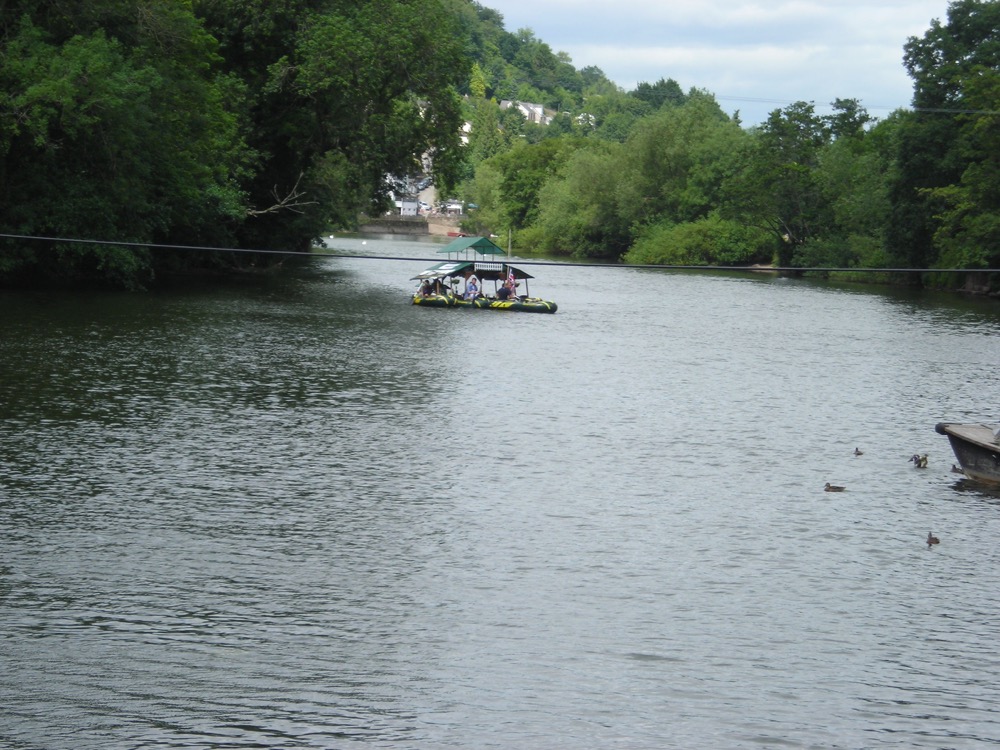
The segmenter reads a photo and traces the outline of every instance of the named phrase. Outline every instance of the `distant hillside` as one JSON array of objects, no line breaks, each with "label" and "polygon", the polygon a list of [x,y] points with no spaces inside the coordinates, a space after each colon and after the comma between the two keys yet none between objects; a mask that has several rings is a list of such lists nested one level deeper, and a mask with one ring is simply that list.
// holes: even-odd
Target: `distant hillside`
[{"label": "distant hillside", "polygon": [[[477,63],[483,74],[486,98],[539,103],[550,109],[558,111],[580,111],[585,91],[609,91],[617,88],[598,67],[592,66],[577,70],[566,53],[553,51],[549,45],[536,37],[530,29],[511,32],[504,29],[503,15],[472,0],[451,0],[456,15],[460,18],[467,55],[472,62]],[[468,88],[460,93],[471,93]]]}]

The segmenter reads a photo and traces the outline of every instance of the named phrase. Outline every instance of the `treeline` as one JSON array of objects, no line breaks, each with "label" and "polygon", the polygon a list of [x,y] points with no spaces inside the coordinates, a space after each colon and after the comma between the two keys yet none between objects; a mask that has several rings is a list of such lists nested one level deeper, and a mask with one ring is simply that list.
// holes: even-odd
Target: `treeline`
[{"label": "treeline", "polygon": [[[0,234],[172,245],[304,250],[331,228],[352,228],[360,214],[383,212],[399,182],[431,165],[437,187],[480,206],[468,228],[513,236],[518,251],[654,263],[719,264],[769,263],[815,268],[994,268],[1000,257],[1000,37],[1000,2],[955,0],[946,20],[906,44],[903,61],[914,83],[913,108],[876,120],[852,98],[835,101],[832,115],[818,116],[812,103],[801,102],[773,111],[765,123],[749,128],[722,111],[711,93],[662,78],[625,93],[594,67],[579,69],[528,30],[506,31],[500,14],[472,0],[284,0],[280,3],[233,0],[8,0],[0,9]],[[143,286],[163,273],[274,262],[271,256],[0,239],[0,283],[93,281],[127,287]],[[530,123],[514,108],[500,109],[501,100],[542,103],[554,118],[547,126]],[[460,137],[464,121],[472,125],[465,145]]]},{"label": "treeline", "polygon": [[[0,233],[160,244],[302,250],[332,225],[350,225],[361,211],[381,211],[393,186],[391,175],[406,176],[420,169],[420,156],[430,154],[440,184],[455,184],[463,159],[458,135],[462,121],[460,89],[468,79],[469,65],[453,0],[285,0],[273,3],[243,0],[7,0],[0,10]],[[0,279],[8,283],[93,280],[127,287],[146,284],[160,272],[269,262],[270,257],[138,250],[118,246],[5,241],[0,244]]]},{"label": "treeline", "polygon": [[[812,103],[800,102],[773,111],[763,124],[748,129],[724,113],[708,91],[683,92],[673,79],[643,85],[628,94],[609,90],[586,98],[577,115],[561,115],[547,128],[501,122],[499,139],[486,98],[474,102],[470,151],[473,173],[464,186],[467,199],[481,206],[468,228],[513,235],[518,251],[665,264],[768,264],[812,268],[998,268],[1000,252],[1000,3],[975,0],[951,2],[946,23],[934,21],[924,36],[907,41],[903,61],[914,83],[913,110],[900,110],[877,122],[855,99],[832,101],[833,115],[818,116]],[[923,283],[949,283],[957,277],[930,274]]]}]

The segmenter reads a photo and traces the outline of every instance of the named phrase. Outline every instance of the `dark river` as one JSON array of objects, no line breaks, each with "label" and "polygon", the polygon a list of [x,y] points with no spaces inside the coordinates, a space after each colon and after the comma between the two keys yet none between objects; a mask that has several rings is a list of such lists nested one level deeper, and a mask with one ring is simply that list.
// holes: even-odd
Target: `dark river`
[{"label": "dark river", "polygon": [[[559,303],[555,316],[420,308],[408,304],[414,276],[440,246],[411,240],[337,238],[332,250],[398,259],[304,259],[274,277],[146,294],[0,294],[0,746],[7,750],[111,750],[139,748],[679,748],[974,748],[1000,745],[1000,497],[950,471],[954,458],[935,422],[1000,420],[1000,302],[772,278],[589,267],[536,267],[531,292]],[[914,452],[930,455],[925,471],[907,461]],[[843,493],[824,493],[825,482],[847,486]]]}]

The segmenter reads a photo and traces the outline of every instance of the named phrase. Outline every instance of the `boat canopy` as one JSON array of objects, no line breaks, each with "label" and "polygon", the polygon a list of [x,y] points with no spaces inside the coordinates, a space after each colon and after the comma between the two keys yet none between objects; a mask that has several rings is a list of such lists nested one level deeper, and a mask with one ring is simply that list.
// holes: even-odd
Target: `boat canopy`
[{"label": "boat canopy", "polygon": [[506,255],[505,251],[500,248],[488,238],[484,237],[459,237],[438,251],[440,253],[467,253],[471,251],[484,256],[493,255]]},{"label": "boat canopy", "polygon": [[436,264],[428,268],[410,279],[415,280],[442,278],[454,275],[462,275],[466,269],[475,265],[470,261],[450,261]]},{"label": "boat canopy", "polygon": [[523,270],[502,262],[492,261],[448,261],[433,265],[410,279],[417,280],[465,276],[466,272],[475,273],[480,280],[506,280],[509,271],[513,271],[515,279],[519,280],[535,278]]}]

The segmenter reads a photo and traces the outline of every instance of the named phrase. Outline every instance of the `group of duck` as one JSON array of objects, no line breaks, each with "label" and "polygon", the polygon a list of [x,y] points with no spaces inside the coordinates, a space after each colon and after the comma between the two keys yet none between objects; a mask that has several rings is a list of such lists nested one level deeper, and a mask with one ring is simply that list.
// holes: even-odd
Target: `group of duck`
[{"label": "group of duck", "polygon": [[[928,465],[928,454],[913,454],[909,460],[917,469],[925,469]],[[844,486],[836,485],[826,482],[824,489],[827,492],[841,492],[846,489]],[[929,531],[926,542],[929,548],[940,543],[940,539]],[[854,450],[853,454],[856,458],[865,454],[857,446]],[[962,472],[962,470],[953,464],[952,469],[953,472]]]},{"label": "group of duck", "polygon": [[[925,469],[928,465],[928,454],[913,454],[908,461],[913,463],[916,469]],[[833,485],[828,482],[825,485],[824,490],[828,492],[840,492],[845,490],[845,486]],[[864,455],[863,451],[856,447],[853,452],[854,457],[858,457]],[[954,464],[951,471],[961,471]]]}]

